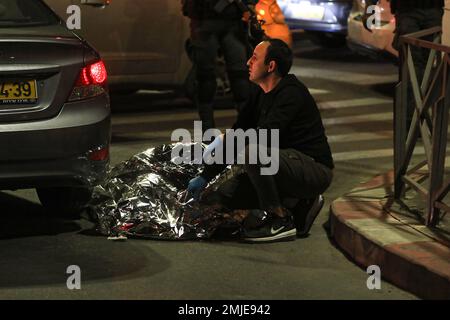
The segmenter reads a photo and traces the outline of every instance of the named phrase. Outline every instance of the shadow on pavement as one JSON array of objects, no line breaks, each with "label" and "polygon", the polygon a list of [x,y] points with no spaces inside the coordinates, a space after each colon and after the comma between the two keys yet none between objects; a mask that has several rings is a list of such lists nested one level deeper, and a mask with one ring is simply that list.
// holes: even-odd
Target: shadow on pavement
[{"label": "shadow on pavement", "polygon": [[92,224],[84,220],[66,220],[48,216],[40,205],[5,193],[0,193],[0,201],[2,208],[0,218],[0,250],[2,257],[0,267],[0,288],[10,288],[49,285],[55,285],[61,289],[65,289],[67,280],[70,275],[65,272],[70,265],[78,265],[81,269],[82,283],[104,279],[115,281],[143,276],[150,277],[169,268],[170,262],[148,247],[139,246],[131,241],[120,243],[110,241],[105,237],[96,237],[88,235],[83,229],[92,228]]},{"label": "shadow on pavement", "polygon": [[376,60],[365,57],[355,53],[346,47],[336,48],[332,49],[319,47],[314,47],[306,51],[298,50],[295,51],[295,56],[299,58],[326,61],[333,61],[345,63],[374,63],[378,64],[381,62]]},{"label": "shadow on pavement", "polygon": [[24,199],[0,192],[0,203],[2,208],[0,216],[0,239],[13,239],[37,236],[52,235],[56,235],[61,233],[78,231],[80,228],[77,224],[71,221],[65,221],[51,216],[45,212],[44,208],[40,205]]},{"label": "shadow on pavement", "polygon": [[[182,93],[174,94],[176,93],[163,93],[165,94],[150,93],[138,91],[139,92],[128,94],[119,94],[111,93],[111,107],[113,115],[127,113],[145,111],[143,112],[168,111],[174,111],[197,112],[196,106],[194,105],[192,101],[182,95]],[[233,96],[229,94],[224,96],[217,96],[214,101],[214,107],[216,110],[225,109],[230,109],[234,108]]]},{"label": "shadow on pavement", "polygon": [[395,95],[395,88],[397,84],[396,82],[392,83],[383,83],[372,85],[370,89],[374,91],[390,98],[394,99]]},{"label": "shadow on pavement", "polygon": [[137,92],[136,93],[126,94],[111,93],[111,106],[113,114],[134,112],[139,111],[164,111],[182,108],[193,109],[192,102],[186,98],[178,96],[174,93],[168,92],[164,92],[160,94],[155,93]]}]

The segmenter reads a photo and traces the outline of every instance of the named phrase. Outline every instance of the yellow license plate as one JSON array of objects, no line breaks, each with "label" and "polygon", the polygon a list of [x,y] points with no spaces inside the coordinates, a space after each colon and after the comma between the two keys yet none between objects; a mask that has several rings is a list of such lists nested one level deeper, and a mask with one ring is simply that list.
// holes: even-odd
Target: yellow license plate
[{"label": "yellow license plate", "polygon": [[4,82],[0,80],[0,104],[32,104],[37,102],[38,97],[36,87],[36,80],[12,81]]}]

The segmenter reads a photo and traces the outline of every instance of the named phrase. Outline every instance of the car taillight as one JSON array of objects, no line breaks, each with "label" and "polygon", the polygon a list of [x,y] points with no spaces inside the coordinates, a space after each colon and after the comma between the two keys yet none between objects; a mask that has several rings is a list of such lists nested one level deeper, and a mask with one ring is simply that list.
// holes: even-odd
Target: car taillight
[{"label": "car taillight", "polygon": [[94,161],[104,161],[108,159],[109,157],[109,147],[103,147],[89,153],[89,160]]},{"label": "car taillight", "polygon": [[74,101],[94,97],[103,93],[106,92],[107,80],[107,72],[103,61],[99,61],[89,65],[82,68],[80,72],[77,80],[68,101]]},{"label": "car taillight", "polygon": [[107,79],[107,74],[106,69],[103,62],[101,61],[100,61],[96,63],[89,66],[89,73],[88,73],[94,84],[98,84],[100,85],[104,84]]}]

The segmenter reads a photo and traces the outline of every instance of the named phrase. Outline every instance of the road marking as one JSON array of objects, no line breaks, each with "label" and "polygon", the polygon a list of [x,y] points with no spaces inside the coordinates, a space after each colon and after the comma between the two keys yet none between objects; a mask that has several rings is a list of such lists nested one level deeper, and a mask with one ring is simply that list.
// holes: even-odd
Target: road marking
[{"label": "road marking", "polygon": [[358,160],[377,158],[389,157],[393,157],[393,150],[394,149],[390,148],[388,149],[365,150],[364,150],[345,152],[341,152],[333,153],[332,155],[335,162],[343,161]]},{"label": "road marking", "polygon": [[136,94],[153,95],[160,95],[169,94],[173,94],[174,91],[172,90],[153,90],[141,89],[136,92]]},{"label": "road marking", "polygon": [[[363,141],[386,140],[393,140],[393,131],[387,130],[386,131],[368,132],[356,132],[347,134],[327,135],[328,141],[330,143],[337,143],[354,142]],[[171,135],[174,130],[159,130],[161,131],[141,132],[129,132],[123,131],[119,132],[115,132],[115,136],[124,136],[129,135],[135,137],[139,137],[143,139],[156,139],[154,138],[162,139],[166,139],[170,140]],[[223,127],[218,129],[224,133],[227,128]],[[193,129],[188,129],[191,134],[193,137]]]},{"label": "road marking", "polygon": [[[393,112],[385,112],[385,113],[351,116],[337,117],[333,116],[332,118],[323,118],[322,121],[325,126],[330,127],[334,125],[342,125],[360,123],[369,122],[373,122],[392,121],[393,117]],[[126,118],[116,119],[112,121],[113,126],[116,126],[128,124],[132,125],[133,123],[135,124],[142,123],[149,124],[153,123],[164,122],[160,117],[151,118],[151,116],[145,117],[141,116],[136,118]],[[189,117],[186,113],[181,116],[173,116],[171,120],[188,121],[188,120],[192,121],[196,119],[193,116]],[[216,120],[222,117],[228,117],[233,115],[229,113],[223,113],[220,115],[216,116]],[[152,130],[150,125],[147,130]],[[193,128],[193,124],[190,122],[191,127]],[[120,128],[115,128],[116,132]],[[190,127],[186,128],[190,130]],[[172,129],[176,129],[175,127]],[[133,131],[132,129],[129,131]],[[114,127],[113,130],[114,133]]]},{"label": "road marking", "polygon": [[[350,152],[341,152],[333,153],[333,158],[335,162],[349,161],[356,160],[363,160],[380,158],[387,157],[393,157],[393,148],[385,149],[366,150]],[[425,151],[423,146],[417,146],[414,151],[413,156],[425,156]],[[445,159],[446,167],[450,165],[450,156],[448,153]]]},{"label": "road marking", "polygon": [[[143,113],[136,113],[128,115],[122,115],[114,116],[112,120],[113,125],[123,124],[140,123],[168,122],[173,121],[199,120],[199,116],[197,111],[190,111],[188,112],[174,112],[167,115],[167,112],[161,113],[151,113],[147,112]],[[237,115],[236,110],[216,110],[214,114],[216,119],[224,117],[232,117]]]},{"label": "road marking", "polygon": [[332,80],[340,82],[343,82],[360,85],[371,85],[383,83],[393,83],[398,81],[398,75],[394,73],[392,74],[383,75],[375,74],[370,72],[362,73],[341,71],[332,69],[319,68],[315,68],[302,66],[293,66],[290,72],[302,78],[315,78],[324,79],[328,81]]},{"label": "road marking", "polygon": [[311,88],[309,90],[310,94],[316,96],[314,95],[319,95],[326,94],[330,93],[330,91],[321,89]]},{"label": "road marking", "polygon": [[[138,113],[122,115],[114,115],[112,119],[112,125],[138,123],[150,123],[159,122],[182,121],[189,121],[200,120],[197,111],[189,111],[187,112],[174,112],[170,114],[164,113]],[[339,101],[325,102],[319,104],[319,109],[330,109],[371,105],[372,104],[386,104],[391,102],[386,99],[372,98],[364,98],[362,99],[343,100]],[[325,124],[338,124],[346,122],[351,123],[369,121],[379,121],[392,120],[393,116],[391,111],[390,113],[383,113],[366,115],[352,116],[336,118],[336,114],[331,118],[323,118]],[[228,117],[237,117],[237,112],[233,109],[228,110],[216,110],[214,114],[216,119]],[[368,118],[363,120],[358,120],[358,119]]]},{"label": "road marking", "polygon": [[[174,91],[172,90],[153,90],[141,89],[136,92],[136,94],[153,95],[173,94]],[[309,92],[313,95],[318,95],[330,93],[330,91],[322,89],[313,88],[309,88]]]},{"label": "road marking", "polygon": [[[333,158],[335,162],[365,160],[372,159],[393,157],[393,148],[388,148],[384,149],[364,150],[342,152],[333,152]],[[328,136],[328,141],[332,143],[353,142],[367,140],[365,141],[384,140],[392,141],[393,131],[380,131],[375,133],[367,132],[356,132],[351,134],[331,135]],[[114,136],[121,137],[130,137],[137,138],[138,141],[133,141],[130,143],[142,143],[142,140],[156,140],[159,142],[169,143],[172,131],[156,131],[154,132],[130,133],[124,133],[114,134]],[[424,148],[421,146],[417,146],[413,154],[422,156],[425,155]],[[226,128],[220,128],[223,133]],[[122,143],[115,143],[115,145],[120,144],[124,144]]]},{"label": "road marking", "polygon": [[389,130],[384,131],[368,132],[355,132],[347,134],[328,135],[328,142],[331,143],[354,142],[361,141],[389,140],[393,140],[393,131]]},{"label": "road marking", "polygon": [[353,116],[337,117],[333,116],[333,118],[323,118],[323,124],[327,126],[337,125],[344,124],[349,124],[367,122],[373,122],[386,121],[393,120],[393,112],[384,112],[386,113],[369,114]]},{"label": "road marking", "polygon": [[[392,147],[387,149],[363,150],[358,151],[342,152],[333,153],[333,159],[337,162],[342,161],[359,160],[379,158],[389,157],[393,157],[393,151]],[[414,155],[425,155],[424,147],[417,147],[414,152]]]},{"label": "road marking", "polygon": [[339,109],[352,107],[365,106],[374,106],[384,104],[393,104],[393,100],[384,98],[372,98],[351,99],[347,100],[329,101],[317,103],[320,110]]}]

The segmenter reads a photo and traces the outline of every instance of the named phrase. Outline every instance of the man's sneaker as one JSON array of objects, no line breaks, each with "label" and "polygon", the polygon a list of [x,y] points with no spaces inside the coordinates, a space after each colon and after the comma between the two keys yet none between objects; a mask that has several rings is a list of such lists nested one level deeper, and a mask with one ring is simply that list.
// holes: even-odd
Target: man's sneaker
[{"label": "man's sneaker", "polygon": [[258,209],[250,209],[252,210],[248,210],[248,213],[246,217],[243,221],[242,223],[242,227],[246,230],[250,230],[259,228],[265,224],[266,222],[270,217],[268,213],[266,211]]},{"label": "man's sneaker", "polygon": [[243,235],[243,239],[245,242],[260,243],[280,241],[288,241],[296,239],[296,229],[291,214],[283,218],[274,216],[267,219],[265,223],[261,226],[254,229],[244,230]]},{"label": "man's sneaker", "polygon": [[322,195],[320,195],[315,198],[301,201],[297,204],[295,211],[296,218],[297,236],[301,237],[305,237],[309,232],[316,218],[320,212],[324,204],[324,199]]}]

